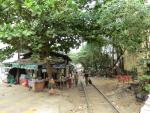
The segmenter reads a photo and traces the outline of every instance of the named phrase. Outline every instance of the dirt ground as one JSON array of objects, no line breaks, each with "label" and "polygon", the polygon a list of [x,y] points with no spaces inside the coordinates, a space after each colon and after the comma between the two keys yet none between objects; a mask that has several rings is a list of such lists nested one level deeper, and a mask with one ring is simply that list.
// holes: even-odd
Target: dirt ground
[{"label": "dirt ground", "polygon": [[86,108],[83,100],[81,96],[80,97],[79,87],[74,87],[70,89],[67,88],[56,90],[56,94],[55,95],[51,95],[48,93],[48,89],[46,89],[42,92],[35,92],[31,90],[31,91],[26,87],[24,87],[20,85],[13,85],[10,87],[5,86],[7,85],[1,84],[0,85],[0,113],[86,113],[85,110]]},{"label": "dirt ground", "polygon": [[[135,93],[127,88],[129,86],[128,84],[118,83],[116,79],[109,79],[97,77],[95,78],[91,78],[93,83],[103,92],[113,104],[121,113],[139,113],[140,108],[143,106],[143,102],[138,102],[135,97],[134,94]],[[86,113],[85,103],[84,105],[85,100],[79,96],[76,95],[80,95],[79,89],[80,88],[74,88],[64,92],[69,97],[67,98],[74,106],[74,110],[71,110],[73,111],[69,113]]]},{"label": "dirt ground", "polygon": [[2,85],[0,85],[0,113],[66,113],[74,108],[74,105],[67,100],[67,95],[63,95],[63,92],[62,92],[58,90],[56,95],[50,95],[47,90],[43,91],[44,92],[39,92],[29,91],[28,88],[22,86],[16,85],[11,86],[13,87],[6,87]]},{"label": "dirt ground", "polygon": [[[11,87],[7,87],[3,84],[0,84],[0,113],[86,113],[86,109],[85,102],[84,98],[80,92],[80,86],[69,89],[65,88],[60,90],[57,90],[55,95],[51,95],[49,94],[47,89],[42,92],[37,92],[31,91],[30,92],[28,88],[18,85],[14,85]],[[138,113],[143,103],[137,102],[134,96],[132,91],[126,89],[126,85],[119,84],[119,86],[117,86],[117,84],[116,80],[112,79],[96,78],[92,78],[92,82],[105,94],[118,109],[122,113]]]},{"label": "dirt ground", "polygon": [[126,87],[130,86],[128,84],[118,83],[117,80],[113,79],[109,79],[97,77],[96,78],[92,78],[94,84],[109,98],[107,99],[110,99],[113,104],[121,113],[139,113],[140,108],[142,107],[143,103],[136,101],[136,99],[134,95],[133,91],[130,90]]}]

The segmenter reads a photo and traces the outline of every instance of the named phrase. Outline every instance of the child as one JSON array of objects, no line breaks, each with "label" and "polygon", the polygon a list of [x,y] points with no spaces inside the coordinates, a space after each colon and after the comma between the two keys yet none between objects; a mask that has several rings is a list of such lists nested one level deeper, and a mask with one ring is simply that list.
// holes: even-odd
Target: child
[{"label": "child", "polygon": [[54,88],[55,84],[55,82],[53,78],[52,77],[49,81],[49,89],[50,87],[49,93],[51,94],[55,94],[56,93]]}]

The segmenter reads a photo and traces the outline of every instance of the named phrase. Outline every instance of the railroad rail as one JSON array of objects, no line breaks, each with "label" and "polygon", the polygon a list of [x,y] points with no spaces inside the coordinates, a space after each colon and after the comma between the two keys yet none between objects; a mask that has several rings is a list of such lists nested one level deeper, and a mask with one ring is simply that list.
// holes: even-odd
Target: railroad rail
[{"label": "railroad rail", "polygon": [[[87,93],[87,89],[86,88],[82,82],[81,80],[81,87],[83,90],[86,103],[87,111],[87,113],[94,113],[91,105],[89,104],[91,104],[89,100],[89,97]],[[115,111],[117,113],[121,113],[111,102],[98,88],[93,84],[91,84],[94,89],[98,92],[98,95],[104,98],[104,101],[105,99],[107,103],[112,107],[113,111]],[[89,87],[88,85],[87,87]]]},{"label": "railroad rail", "polygon": [[117,113],[121,113],[110,101],[98,88],[93,84],[91,84],[99,93],[100,94],[105,98],[105,99],[112,107]]},{"label": "railroad rail", "polygon": [[85,98],[86,105],[87,111],[87,113],[93,113],[92,109],[90,105],[87,93],[85,88],[82,82],[79,83],[81,83],[81,87],[82,89],[81,90],[83,91]]}]

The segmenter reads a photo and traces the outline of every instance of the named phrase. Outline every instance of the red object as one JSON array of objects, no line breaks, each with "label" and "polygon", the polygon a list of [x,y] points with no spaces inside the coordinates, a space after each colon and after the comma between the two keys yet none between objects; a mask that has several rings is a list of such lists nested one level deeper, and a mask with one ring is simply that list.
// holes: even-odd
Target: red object
[{"label": "red object", "polygon": [[117,75],[116,78],[118,81],[119,82],[124,82],[122,83],[128,82],[128,84],[130,80],[131,82],[132,78],[128,75]]},{"label": "red object", "polygon": [[119,82],[120,82],[124,81],[122,76],[121,75],[117,75],[116,78],[118,81]]},{"label": "red object", "polygon": [[130,82],[128,81],[132,80],[130,76],[126,75],[124,77],[124,82]]},{"label": "red object", "polygon": [[20,84],[26,87],[28,87],[28,79],[20,79]]}]

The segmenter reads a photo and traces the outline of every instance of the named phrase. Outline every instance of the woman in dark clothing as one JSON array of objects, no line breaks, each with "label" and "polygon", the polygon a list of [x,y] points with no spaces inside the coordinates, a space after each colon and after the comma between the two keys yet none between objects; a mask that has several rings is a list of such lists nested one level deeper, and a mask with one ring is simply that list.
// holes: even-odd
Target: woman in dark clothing
[{"label": "woman in dark clothing", "polygon": [[85,73],[84,76],[85,80],[85,84],[88,85],[88,77],[89,77],[88,73]]}]

